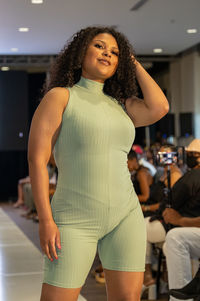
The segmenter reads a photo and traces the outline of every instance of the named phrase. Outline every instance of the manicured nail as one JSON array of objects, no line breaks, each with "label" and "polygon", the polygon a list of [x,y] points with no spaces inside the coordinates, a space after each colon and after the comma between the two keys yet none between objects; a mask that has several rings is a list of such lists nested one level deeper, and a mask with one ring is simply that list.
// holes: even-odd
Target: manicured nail
[{"label": "manicured nail", "polygon": [[61,245],[59,245],[58,248],[61,249]]},{"label": "manicured nail", "polygon": [[50,258],[51,262],[53,261],[52,257],[51,260]]},{"label": "manicured nail", "polygon": [[58,259],[58,257],[55,257],[55,259]]}]

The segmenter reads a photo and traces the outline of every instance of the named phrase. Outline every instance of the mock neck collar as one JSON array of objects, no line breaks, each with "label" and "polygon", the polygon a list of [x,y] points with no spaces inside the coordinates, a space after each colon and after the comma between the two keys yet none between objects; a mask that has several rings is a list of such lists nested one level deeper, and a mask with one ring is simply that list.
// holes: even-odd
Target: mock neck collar
[{"label": "mock neck collar", "polygon": [[104,83],[101,83],[90,79],[84,78],[86,77],[81,76],[80,80],[77,82],[77,86],[78,85],[87,89],[93,92],[98,93],[102,93],[103,91]]}]

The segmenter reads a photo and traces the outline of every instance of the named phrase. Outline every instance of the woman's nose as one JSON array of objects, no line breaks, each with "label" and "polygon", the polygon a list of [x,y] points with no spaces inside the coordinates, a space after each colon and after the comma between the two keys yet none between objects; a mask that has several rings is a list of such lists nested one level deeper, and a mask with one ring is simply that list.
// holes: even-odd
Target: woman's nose
[{"label": "woman's nose", "polygon": [[108,51],[104,51],[103,55],[105,55],[107,57],[111,57],[111,55]]}]

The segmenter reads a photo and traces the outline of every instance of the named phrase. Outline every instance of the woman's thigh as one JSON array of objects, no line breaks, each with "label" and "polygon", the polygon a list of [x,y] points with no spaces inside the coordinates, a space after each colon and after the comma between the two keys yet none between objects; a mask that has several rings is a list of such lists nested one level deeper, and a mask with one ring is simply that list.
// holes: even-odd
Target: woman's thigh
[{"label": "woman's thigh", "polygon": [[129,212],[129,213],[114,229],[103,237],[98,243],[98,250],[100,259],[102,263],[103,268],[110,270],[120,271],[127,272],[140,272],[144,271],[145,267],[146,241],[146,229],[143,214],[140,205],[138,205],[137,208]]},{"label": "woman's thigh", "polygon": [[104,269],[106,284],[106,286],[108,301],[139,301],[143,282],[143,272],[134,272],[116,271],[112,270]]},{"label": "woman's thigh", "polygon": [[140,300],[140,294],[143,281],[143,274],[145,267],[146,239],[146,229],[143,214],[139,204],[138,207],[130,212],[115,228],[99,241],[98,246],[99,254],[105,274],[106,285],[108,298],[108,301],[116,301],[121,300],[126,301],[135,301]]}]

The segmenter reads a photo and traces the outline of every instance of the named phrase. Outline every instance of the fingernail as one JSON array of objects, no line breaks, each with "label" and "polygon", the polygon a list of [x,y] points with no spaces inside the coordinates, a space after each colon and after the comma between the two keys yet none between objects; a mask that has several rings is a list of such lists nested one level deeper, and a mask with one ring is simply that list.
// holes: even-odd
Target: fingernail
[{"label": "fingernail", "polygon": [[58,257],[55,257],[55,259],[58,259]]},{"label": "fingernail", "polygon": [[51,262],[53,261],[52,257],[51,260],[50,258]]},{"label": "fingernail", "polygon": [[58,248],[61,249],[61,245],[59,245]]}]

